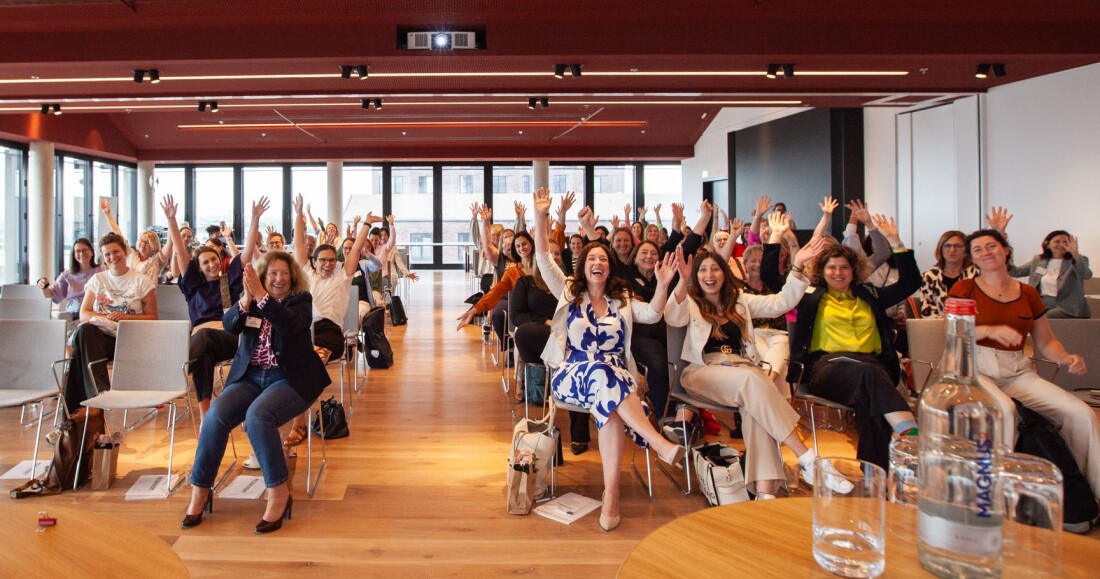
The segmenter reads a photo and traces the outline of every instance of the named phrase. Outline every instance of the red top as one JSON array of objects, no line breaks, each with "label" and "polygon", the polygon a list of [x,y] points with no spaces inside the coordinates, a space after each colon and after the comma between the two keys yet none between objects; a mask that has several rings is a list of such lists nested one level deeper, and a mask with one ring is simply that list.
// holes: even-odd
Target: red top
[{"label": "red top", "polygon": [[[1045,314],[1047,309],[1035,287],[1020,283],[1021,294],[1017,299],[1007,302],[1001,302],[984,293],[973,279],[964,279],[955,283],[948,295],[954,297],[973,299],[977,307],[976,326],[991,325],[1006,325],[1015,329],[1025,336],[1030,333],[1035,320]],[[1016,347],[1008,347],[992,340],[985,339],[977,341],[978,345],[1006,351],[1022,351],[1023,343]]]}]

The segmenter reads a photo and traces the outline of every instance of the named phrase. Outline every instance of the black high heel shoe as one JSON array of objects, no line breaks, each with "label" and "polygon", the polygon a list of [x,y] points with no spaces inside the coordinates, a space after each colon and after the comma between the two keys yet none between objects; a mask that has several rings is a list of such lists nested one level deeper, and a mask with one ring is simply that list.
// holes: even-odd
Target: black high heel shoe
[{"label": "black high heel shoe", "polygon": [[192,515],[186,513],[180,524],[182,529],[187,529],[195,527],[201,524],[204,512],[213,514],[213,489],[211,489],[207,497],[203,511],[198,514]]},{"label": "black high heel shoe", "polygon": [[279,530],[285,520],[290,520],[291,518],[293,496],[289,496],[282,516],[275,521],[268,521],[261,518],[261,521],[256,525],[255,530],[256,534],[264,534],[273,532]]}]

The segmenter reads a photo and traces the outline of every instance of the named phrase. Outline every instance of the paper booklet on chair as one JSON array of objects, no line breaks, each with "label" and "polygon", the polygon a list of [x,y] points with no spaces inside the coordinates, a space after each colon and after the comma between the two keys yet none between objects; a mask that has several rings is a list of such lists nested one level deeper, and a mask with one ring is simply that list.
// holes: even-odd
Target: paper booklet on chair
[{"label": "paper booklet on chair", "polygon": [[601,507],[603,502],[573,493],[568,493],[534,508],[533,512],[550,519],[568,525]]}]

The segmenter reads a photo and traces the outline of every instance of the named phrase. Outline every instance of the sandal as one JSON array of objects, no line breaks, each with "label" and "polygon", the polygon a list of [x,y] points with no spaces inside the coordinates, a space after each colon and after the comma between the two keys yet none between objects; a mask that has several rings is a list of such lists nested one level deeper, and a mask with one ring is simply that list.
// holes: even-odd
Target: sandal
[{"label": "sandal", "polygon": [[304,440],[307,434],[305,425],[295,425],[288,433],[283,442],[283,446],[288,448],[300,445]]}]

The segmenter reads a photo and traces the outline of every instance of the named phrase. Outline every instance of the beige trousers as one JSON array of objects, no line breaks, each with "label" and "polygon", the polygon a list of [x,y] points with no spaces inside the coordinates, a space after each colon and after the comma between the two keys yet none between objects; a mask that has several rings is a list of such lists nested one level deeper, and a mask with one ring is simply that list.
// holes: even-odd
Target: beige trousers
[{"label": "beige trousers", "polygon": [[691,396],[722,406],[739,408],[742,419],[741,429],[746,448],[746,482],[750,490],[754,490],[756,480],[785,480],[782,457],[776,443],[790,436],[800,417],[781,396],[767,374],[743,357],[732,354],[713,353],[704,355],[705,366],[690,364],[680,377],[683,387]]},{"label": "beige trousers", "polygon": [[792,397],[790,384],[785,380],[789,355],[789,340],[787,331],[764,328],[755,328],[753,332],[756,349],[762,360],[767,363],[770,370],[778,374],[775,385],[782,397],[789,401]]},{"label": "beige trousers", "polygon": [[1094,410],[1071,393],[1041,378],[1036,372],[1030,359],[1021,352],[1010,352],[980,346],[976,348],[976,366],[979,381],[997,400],[1002,412],[1005,439],[1010,446],[1014,446],[1017,434],[1016,429],[1018,418],[1013,398],[1047,418],[1058,428],[1094,493],[1100,496],[1100,423]]}]

